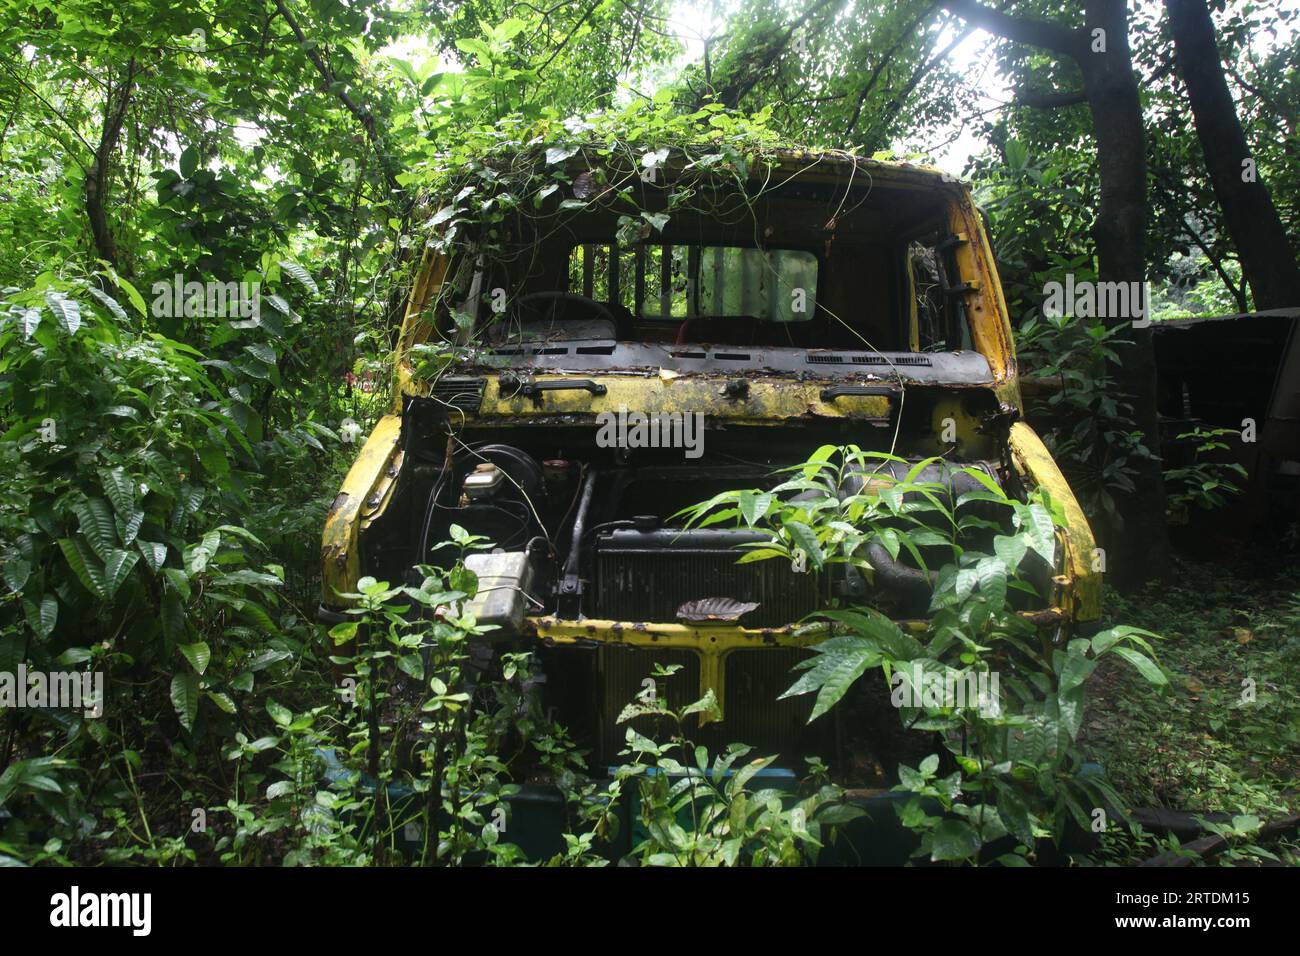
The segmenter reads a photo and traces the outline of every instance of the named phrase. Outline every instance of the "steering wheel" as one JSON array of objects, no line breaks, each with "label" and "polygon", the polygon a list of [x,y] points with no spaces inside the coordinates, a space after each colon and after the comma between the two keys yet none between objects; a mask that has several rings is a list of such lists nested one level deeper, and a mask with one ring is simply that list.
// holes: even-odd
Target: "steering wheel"
[{"label": "steering wheel", "polygon": [[527,294],[517,299],[515,305],[520,308],[535,301],[549,301],[551,305],[545,317],[553,321],[556,307],[559,303],[569,303],[585,307],[598,316],[609,321],[617,327],[618,322],[611,310],[605,303],[579,294],[563,291],[544,290]]}]

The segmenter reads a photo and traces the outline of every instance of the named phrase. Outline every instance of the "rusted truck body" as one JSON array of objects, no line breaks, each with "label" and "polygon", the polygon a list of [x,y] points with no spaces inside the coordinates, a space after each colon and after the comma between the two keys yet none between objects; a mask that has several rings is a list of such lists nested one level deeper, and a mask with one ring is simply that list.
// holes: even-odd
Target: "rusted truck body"
[{"label": "rusted truck body", "polygon": [[[497,554],[478,571],[523,598],[491,609],[494,644],[536,648],[544,706],[590,751],[593,769],[617,763],[625,732],[616,719],[657,662],[682,665],[661,691],[683,704],[712,689],[722,712],[706,733],[790,757],[834,747],[834,720],[806,724],[808,704],[800,698],[777,701],[806,642],[794,626],[831,593],[846,601],[882,608],[914,630],[924,627],[924,609],[889,592],[898,575],[826,581],[785,561],[736,562],[752,531],[685,527],[675,513],[722,490],[769,487],[825,443],[978,467],[1017,497],[1044,487],[1066,515],[1044,606],[1033,612],[1036,623],[1057,638],[1100,617],[1100,581],[1090,528],[1051,455],[1019,414],[1021,402],[1011,327],[985,230],[968,188],[932,169],[825,153],[788,152],[756,165],[745,189],[722,183],[710,201],[653,221],[631,238],[616,209],[556,197],[515,226],[506,256],[461,260],[428,250],[418,268],[395,352],[392,408],[374,427],[329,512],[323,540],[323,615],[337,616],[361,575],[402,582],[416,564],[434,563],[453,523],[495,542]],[[699,441],[611,442],[601,440],[602,423],[619,414],[704,425]],[[657,183],[639,184],[642,209],[667,209],[675,172],[669,163]],[[702,621],[690,611],[711,598],[756,606],[730,619]]]}]

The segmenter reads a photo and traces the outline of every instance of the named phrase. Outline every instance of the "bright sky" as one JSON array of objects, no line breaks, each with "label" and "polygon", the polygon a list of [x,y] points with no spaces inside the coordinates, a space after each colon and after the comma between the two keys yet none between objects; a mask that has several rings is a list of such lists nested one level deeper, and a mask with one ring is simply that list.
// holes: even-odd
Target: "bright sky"
[{"label": "bright sky", "polygon": [[[950,64],[965,72],[983,77],[979,87],[983,92],[982,110],[1008,101],[1010,97],[1006,79],[994,68],[989,50],[991,45],[989,35],[978,29],[955,47],[948,59]],[[677,0],[669,19],[669,27],[686,48],[677,63],[677,68],[702,58],[705,37],[724,28],[723,18],[713,19],[711,15],[714,5],[710,0]],[[984,144],[972,134],[954,126],[934,131],[933,137],[919,145],[931,152],[939,167],[956,175],[960,173],[968,157],[982,150]],[[952,27],[941,35],[938,48],[945,46],[957,36],[958,28]],[[893,144],[901,153],[906,144],[900,143]],[[1287,3],[1300,3],[1300,0],[1282,0]]]},{"label": "bright sky", "polygon": [[[746,0],[675,0],[665,28],[683,44],[684,50],[673,65],[653,77],[646,77],[637,85],[641,92],[651,94],[655,82],[674,75],[687,64],[702,60],[705,38],[726,28],[725,12],[732,9],[743,10]],[[978,110],[992,110],[1011,101],[1012,92],[1007,78],[998,71],[992,55],[994,39],[982,30],[975,30],[951,51],[947,64],[970,77],[971,84],[979,91]],[[935,130],[913,142],[892,144],[899,153],[918,148],[932,155],[938,167],[959,176],[970,157],[981,152],[986,146],[974,133],[954,123]],[[411,37],[393,43],[382,52],[419,64],[433,54],[426,39]],[[1279,22],[1277,37],[1262,32],[1255,38],[1257,51],[1262,52],[1274,46],[1294,42],[1296,32]],[[939,38],[936,49],[941,49],[954,39],[961,28],[957,20]],[[1300,11],[1300,0],[1274,0],[1279,11]],[[1159,5],[1163,0],[1135,0],[1139,6]],[[455,71],[458,64],[442,62],[437,69]],[[719,8],[724,14],[712,15]]]},{"label": "bright sky", "polygon": [[[1007,78],[998,71],[992,57],[993,37],[978,28],[952,50],[948,57],[949,65],[968,76],[979,93],[978,109],[990,110],[1011,100],[1012,92]],[[686,48],[677,67],[702,58],[705,36],[722,28],[721,20],[713,21],[710,14],[715,5],[711,0],[677,0],[669,20],[670,28]],[[972,132],[952,124],[915,143],[894,143],[894,147],[901,153],[908,146],[918,146],[932,155],[939,167],[955,175],[960,174],[968,159],[982,151],[986,144]],[[1295,31],[1280,22],[1276,38],[1262,32],[1255,38],[1255,49],[1260,53],[1272,47],[1294,42]],[[961,27],[954,22],[940,37],[935,49],[941,49],[956,37]],[[1300,0],[1274,0],[1279,11],[1300,11]],[[1159,6],[1163,0],[1135,0],[1142,7]]]}]

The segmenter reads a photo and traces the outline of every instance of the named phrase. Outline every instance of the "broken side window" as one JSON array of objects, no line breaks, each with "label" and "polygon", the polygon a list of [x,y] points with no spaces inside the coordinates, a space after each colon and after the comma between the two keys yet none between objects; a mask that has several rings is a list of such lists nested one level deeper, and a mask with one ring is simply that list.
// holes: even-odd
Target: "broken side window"
[{"label": "broken side window", "polygon": [[953,253],[957,244],[944,228],[934,230],[909,242],[907,251],[916,319],[916,339],[912,346],[920,351],[949,351],[972,348],[964,303],[957,291],[959,273]]}]

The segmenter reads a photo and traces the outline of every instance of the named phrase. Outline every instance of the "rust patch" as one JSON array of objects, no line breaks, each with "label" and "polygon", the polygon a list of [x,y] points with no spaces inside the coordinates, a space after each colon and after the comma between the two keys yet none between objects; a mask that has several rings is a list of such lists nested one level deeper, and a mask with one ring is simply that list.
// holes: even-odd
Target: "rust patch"
[{"label": "rust patch", "polygon": [[349,495],[341,491],[336,497],[328,510],[326,518],[327,522],[337,514],[346,504],[349,499]]}]

